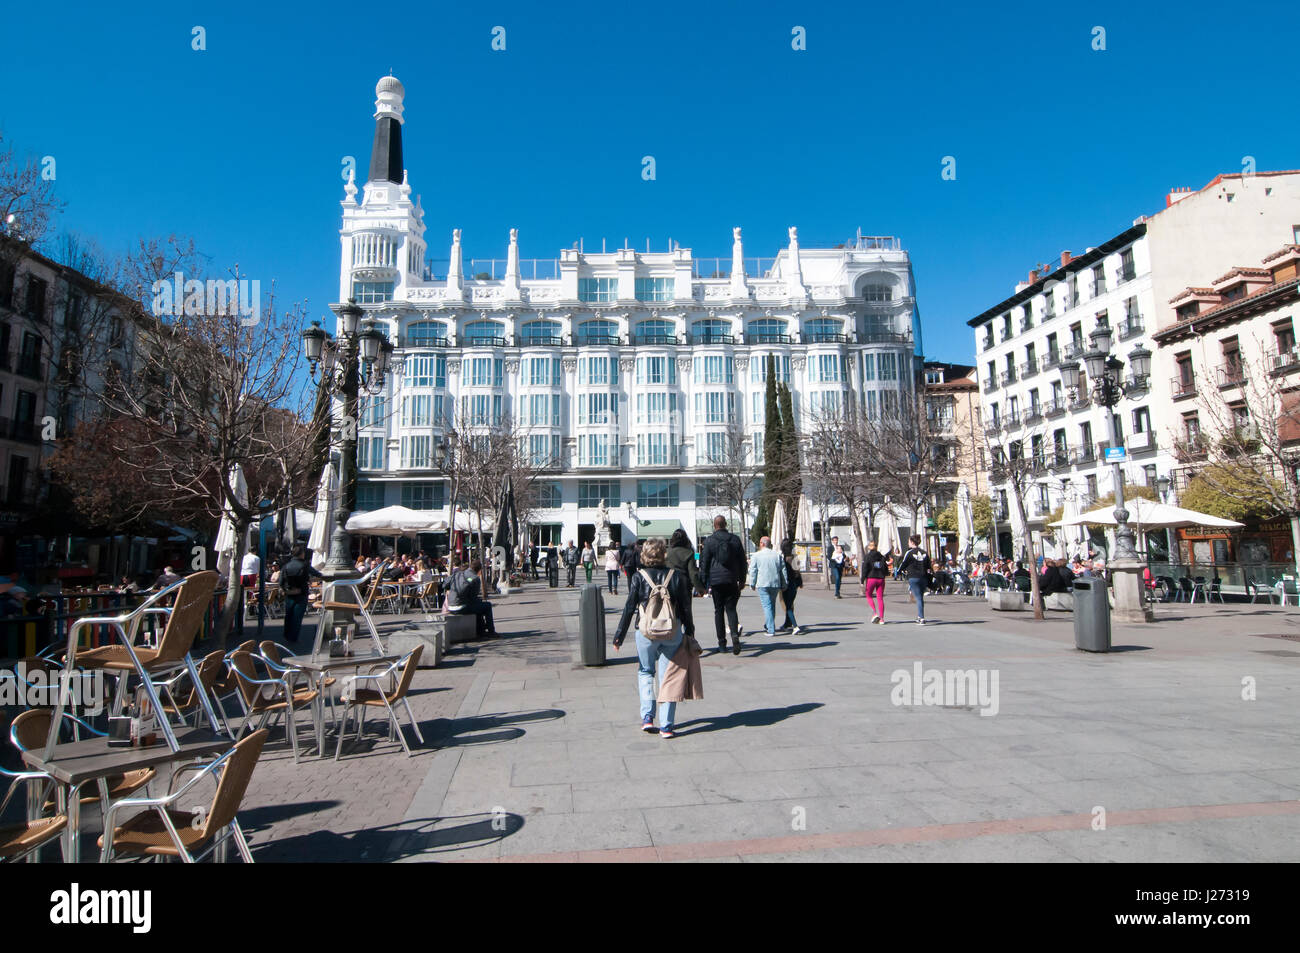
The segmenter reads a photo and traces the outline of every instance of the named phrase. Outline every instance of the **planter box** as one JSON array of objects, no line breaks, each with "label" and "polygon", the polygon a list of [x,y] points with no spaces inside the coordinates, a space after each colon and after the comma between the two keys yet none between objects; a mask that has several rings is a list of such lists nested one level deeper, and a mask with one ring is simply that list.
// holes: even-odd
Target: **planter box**
[{"label": "planter box", "polygon": [[1022,593],[1008,590],[989,590],[988,597],[991,608],[996,611],[1023,611],[1025,607]]}]

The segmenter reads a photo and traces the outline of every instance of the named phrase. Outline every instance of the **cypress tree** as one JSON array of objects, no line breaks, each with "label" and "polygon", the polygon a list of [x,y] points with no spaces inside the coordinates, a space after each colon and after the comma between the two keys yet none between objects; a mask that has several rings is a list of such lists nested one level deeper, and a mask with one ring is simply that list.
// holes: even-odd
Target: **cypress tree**
[{"label": "cypress tree", "polygon": [[756,543],[769,532],[773,508],[784,481],[782,469],[784,464],[783,433],[776,375],[775,355],[768,354],[766,358],[765,422],[764,433],[764,478],[758,515],[750,538]]},{"label": "cypress tree", "polygon": [[800,471],[798,434],[792,404],[792,395],[787,385],[780,384],[779,395],[782,436],[781,446],[783,457],[781,464],[782,486],[777,489],[786,502],[789,532],[793,536],[794,524],[798,511],[798,504],[802,491],[802,484]]}]

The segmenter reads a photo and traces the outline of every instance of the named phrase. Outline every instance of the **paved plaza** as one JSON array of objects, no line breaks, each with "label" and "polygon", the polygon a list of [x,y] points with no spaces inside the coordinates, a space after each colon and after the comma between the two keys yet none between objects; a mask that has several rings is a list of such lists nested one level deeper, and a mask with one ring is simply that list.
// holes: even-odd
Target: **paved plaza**
[{"label": "paved plaza", "polygon": [[[620,860],[1284,861],[1300,859],[1300,755],[1293,722],[1300,704],[1300,611],[1260,605],[1161,606],[1156,625],[1116,627],[1114,653],[1098,657],[1074,650],[1071,616],[994,613],[980,600],[951,596],[927,600],[930,626],[915,626],[904,587],[890,583],[887,626],[867,625],[865,600],[847,585],[842,601],[817,588],[803,590],[796,606],[806,632],[769,638],[761,633],[761,609],[752,590],[741,599],[742,624],[751,630],[740,656],[705,654],[705,700],[678,706],[679,737],[668,741],[640,732],[631,641],[601,669],[577,664],[576,591],[533,585],[496,603],[501,639],[454,646],[440,669],[420,671],[411,699],[427,744],[410,759],[377,735],[339,762],[308,757],[296,765],[277,730],[254,776],[241,814],[258,860],[523,861]],[[997,673],[997,711],[972,696],[963,704],[924,704],[919,689],[898,705],[894,672],[912,673],[920,668]],[[696,600],[702,645],[713,646],[711,601]],[[617,617],[612,599],[608,619],[611,636]]]}]

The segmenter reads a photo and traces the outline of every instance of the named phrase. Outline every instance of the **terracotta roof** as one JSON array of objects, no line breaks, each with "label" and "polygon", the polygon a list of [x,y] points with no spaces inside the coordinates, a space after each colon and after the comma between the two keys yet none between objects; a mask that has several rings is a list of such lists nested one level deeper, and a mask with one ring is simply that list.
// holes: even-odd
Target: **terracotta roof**
[{"label": "terracotta roof", "polygon": [[1267,277],[1271,279],[1272,274],[1269,269],[1261,268],[1251,268],[1238,266],[1233,268],[1212,282],[1213,285],[1219,285],[1232,278],[1237,276],[1248,277]]},{"label": "terracotta roof", "polygon": [[1300,278],[1293,278],[1271,284],[1254,292],[1250,295],[1217,305],[1209,310],[1178,322],[1154,333],[1152,337],[1158,344],[1167,339],[1171,340],[1182,336],[1183,332],[1190,331],[1195,334],[1195,326],[1209,324],[1226,317],[1237,310],[1248,310],[1261,299],[1268,296],[1284,294],[1288,289],[1296,291]]},{"label": "terracotta roof", "polygon": [[1287,244],[1277,251],[1265,257],[1262,262],[1266,264],[1277,259],[1285,257],[1289,254],[1300,255],[1300,244]]}]

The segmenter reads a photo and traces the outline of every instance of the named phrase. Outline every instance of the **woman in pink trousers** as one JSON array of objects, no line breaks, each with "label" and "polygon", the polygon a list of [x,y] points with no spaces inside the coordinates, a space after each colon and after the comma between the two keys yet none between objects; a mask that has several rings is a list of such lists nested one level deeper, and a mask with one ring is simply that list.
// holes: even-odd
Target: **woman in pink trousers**
[{"label": "woman in pink trousers", "polygon": [[872,624],[884,624],[884,600],[883,596],[888,567],[886,556],[878,550],[875,541],[869,541],[863,558],[862,573],[866,598],[873,612]]}]

